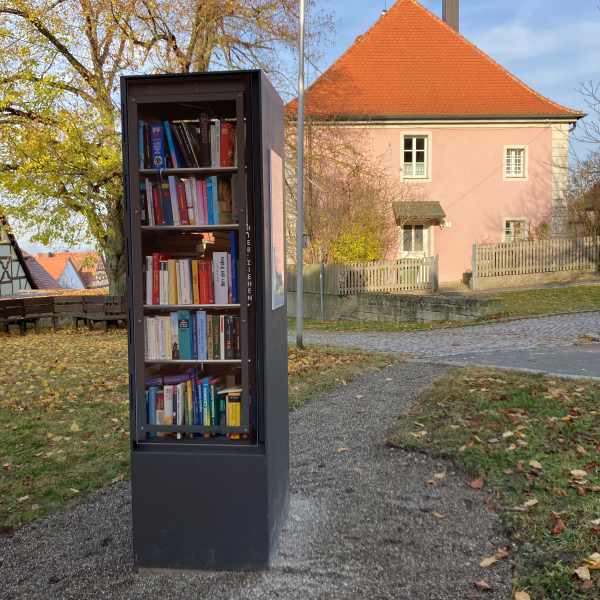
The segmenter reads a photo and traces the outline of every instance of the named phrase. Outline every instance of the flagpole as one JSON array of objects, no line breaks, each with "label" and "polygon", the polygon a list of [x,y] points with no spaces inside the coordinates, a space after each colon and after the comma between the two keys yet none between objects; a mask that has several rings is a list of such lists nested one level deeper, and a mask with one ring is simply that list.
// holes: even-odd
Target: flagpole
[{"label": "flagpole", "polygon": [[297,346],[302,349],[303,343],[303,188],[304,178],[303,174],[304,164],[304,39],[305,17],[305,0],[300,0],[300,32],[299,57],[298,102],[298,153],[297,176],[297,290],[296,294],[297,302]]}]

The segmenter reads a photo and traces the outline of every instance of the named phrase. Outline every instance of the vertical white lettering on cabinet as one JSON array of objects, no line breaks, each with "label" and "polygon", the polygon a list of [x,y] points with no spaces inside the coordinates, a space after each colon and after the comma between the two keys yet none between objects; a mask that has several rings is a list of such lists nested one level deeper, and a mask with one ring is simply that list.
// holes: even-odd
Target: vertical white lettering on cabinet
[{"label": "vertical white lettering on cabinet", "polygon": [[284,305],[285,299],[285,233],[284,210],[283,175],[283,159],[273,151],[269,149],[270,193],[270,218],[271,240],[271,263],[272,285],[272,309],[274,310]]}]

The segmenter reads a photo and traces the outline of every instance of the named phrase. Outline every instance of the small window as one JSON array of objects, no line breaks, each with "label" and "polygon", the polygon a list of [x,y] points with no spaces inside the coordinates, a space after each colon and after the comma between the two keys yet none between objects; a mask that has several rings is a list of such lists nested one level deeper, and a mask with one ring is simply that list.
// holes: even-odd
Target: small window
[{"label": "small window", "polygon": [[75,281],[74,283],[74,278],[71,278],[71,285],[74,285]]},{"label": "small window", "polygon": [[510,148],[506,150],[506,178],[525,178],[525,149],[512,149]]},{"label": "small window", "polygon": [[422,252],[424,248],[424,225],[403,225],[403,251],[408,252]]},{"label": "small window", "polygon": [[427,137],[418,137],[406,136],[404,138],[403,161],[404,178],[427,178]]},{"label": "small window", "polygon": [[527,235],[527,225],[525,219],[516,219],[508,220],[508,218],[505,222],[504,233],[504,241],[509,242],[522,241],[526,239]]}]

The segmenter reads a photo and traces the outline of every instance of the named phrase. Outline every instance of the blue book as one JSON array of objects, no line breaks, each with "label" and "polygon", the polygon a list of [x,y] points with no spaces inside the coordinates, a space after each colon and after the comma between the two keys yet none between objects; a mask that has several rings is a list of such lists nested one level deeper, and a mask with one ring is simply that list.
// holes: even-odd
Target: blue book
[{"label": "blue book", "polygon": [[219,215],[218,198],[218,184],[216,175],[211,177],[212,183],[212,207],[214,222],[215,226],[219,224],[219,220],[218,213]]},{"label": "blue book", "polygon": [[170,151],[171,157],[173,161],[173,168],[182,168],[184,165],[181,159],[175,144],[170,130],[170,126],[168,121],[164,121],[164,128],[165,134]]},{"label": "blue book", "polygon": [[210,225],[215,225],[213,210],[212,193],[213,195],[212,186],[212,178],[206,178],[206,185],[207,197],[206,201],[207,203],[208,223]]},{"label": "blue book", "polygon": [[172,208],[172,204],[170,192],[170,186],[168,181],[163,181],[160,183],[161,195],[161,213],[163,221],[163,225],[174,225]]},{"label": "blue book", "polygon": [[198,426],[198,410],[196,398],[196,372],[195,367],[192,367],[190,371],[191,387],[192,397],[193,419],[193,424]]},{"label": "blue book", "polygon": [[196,322],[197,320],[197,316],[195,312],[191,312],[191,317],[192,342],[192,356],[193,360],[198,360],[198,338]]},{"label": "blue book", "polygon": [[206,377],[202,379],[202,401],[203,417],[203,421],[204,425],[210,426],[212,424],[210,418],[210,401],[209,397],[210,387],[210,377]]},{"label": "blue book", "polygon": [[138,119],[138,142],[139,164],[139,168],[142,169],[144,168],[144,134],[143,130],[145,123],[144,121]]},{"label": "blue book", "polygon": [[198,425],[203,425],[203,419],[202,396],[202,385],[201,381],[194,381],[194,385],[196,392],[196,397],[195,395],[197,405]]},{"label": "blue book", "polygon": [[151,125],[150,129],[151,131],[151,151],[152,167],[155,169],[160,169],[165,168],[164,136],[162,125]]},{"label": "blue book", "polygon": [[232,304],[238,304],[238,286],[237,263],[237,250],[236,235],[235,231],[230,231],[230,244],[231,266],[231,280],[232,300]]},{"label": "blue book", "polygon": [[[158,388],[153,386],[149,388],[149,395],[148,418],[148,425],[156,425],[156,396]],[[147,437],[156,437],[156,432],[149,432]]]},{"label": "blue book", "polygon": [[197,327],[198,349],[198,360],[207,360],[207,324],[206,320],[207,318],[206,311],[198,311],[196,314]]},{"label": "blue book", "polygon": [[179,352],[179,356],[180,360],[192,360],[192,336],[191,327],[190,310],[180,310],[177,312],[178,318],[178,330]]}]

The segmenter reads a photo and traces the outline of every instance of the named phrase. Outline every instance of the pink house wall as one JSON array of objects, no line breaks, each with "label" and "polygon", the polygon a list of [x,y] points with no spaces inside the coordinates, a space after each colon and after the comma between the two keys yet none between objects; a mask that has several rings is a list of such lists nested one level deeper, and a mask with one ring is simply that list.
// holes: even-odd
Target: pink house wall
[{"label": "pink house wall", "polygon": [[[440,282],[460,281],[464,271],[471,268],[472,244],[485,241],[502,242],[503,217],[528,217],[533,224],[549,214],[552,204],[552,126],[512,126],[508,124],[499,126],[469,126],[453,125],[441,128],[423,126],[371,129],[374,152],[379,155],[387,152],[391,169],[401,178],[402,158],[401,145],[404,134],[427,135],[430,148],[427,180],[408,180],[413,182],[420,181],[430,191],[431,199],[439,202],[446,213],[446,220],[452,227],[434,228],[433,254],[440,254]],[[526,179],[504,180],[506,146],[526,146]]]}]

